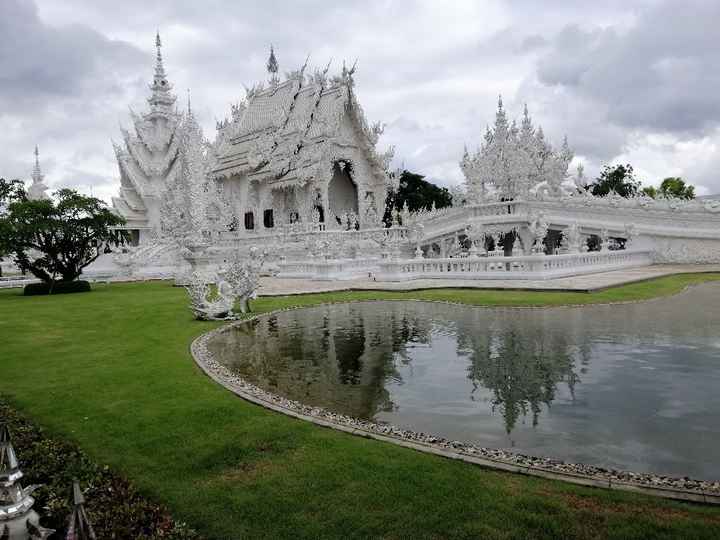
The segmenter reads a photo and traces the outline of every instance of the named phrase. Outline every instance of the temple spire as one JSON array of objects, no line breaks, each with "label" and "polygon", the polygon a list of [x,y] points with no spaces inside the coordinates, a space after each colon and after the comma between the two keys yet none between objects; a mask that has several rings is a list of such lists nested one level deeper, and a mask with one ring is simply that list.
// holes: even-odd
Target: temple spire
[{"label": "temple spire", "polygon": [[155,43],[156,47],[156,66],[155,71],[156,75],[160,75],[164,78],[165,74],[161,50],[162,44],[159,32],[159,29],[156,33],[156,39]]},{"label": "temple spire", "polygon": [[270,75],[269,81],[271,85],[275,86],[279,83],[279,79],[278,75],[279,67],[277,60],[274,53],[274,49],[271,44],[270,51],[270,55],[266,66],[267,70]]},{"label": "temple spire", "polygon": [[32,200],[48,199],[49,197],[46,193],[48,187],[44,182],[44,176],[42,173],[39,161],[39,150],[37,144],[34,151],[35,161],[31,177],[32,183],[28,189],[28,197]]},{"label": "temple spire", "polygon": [[39,150],[37,144],[34,151],[35,162],[32,174],[32,178],[34,185],[42,182],[45,176],[42,174],[39,162]]},{"label": "temple spire", "polygon": [[174,105],[176,98],[171,92],[172,86],[168,81],[163,62],[162,52],[161,51],[162,43],[159,32],[156,33],[155,47],[156,45],[156,62],[152,85],[150,87],[152,94],[148,101],[151,107],[151,111],[155,113],[159,112],[167,114],[172,112],[172,106]]}]

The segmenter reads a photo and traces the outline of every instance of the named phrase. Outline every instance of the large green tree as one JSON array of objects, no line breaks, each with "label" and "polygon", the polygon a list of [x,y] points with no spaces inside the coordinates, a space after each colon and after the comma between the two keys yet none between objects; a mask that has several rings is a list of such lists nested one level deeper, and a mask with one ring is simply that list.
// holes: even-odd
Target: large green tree
[{"label": "large green tree", "polygon": [[593,195],[600,196],[608,195],[612,190],[619,195],[626,198],[635,196],[639,191],[641,182],[635,178],[632,165],[628,164],[625,165],[605,166],[598,177],[589,187]]},{"label": "large green tree", "polygon": [[423,175],[404,170],[400,176],[397,190],[392,190],[388,192],[383,220],[388,227],[391,223],[393,210],[401,210],[407,202],[409,211],[416,211],[427,208],[431,208],[434,204],[437,209],[452,205],[452,196],[447,188],[438,186],[425,180]]},{"label": "large green tree", "polygon": [[102,200],[82,195],[71,189],[62,189],[55,193],[55,199],[29,200],[22,184],[16,181],[7,181],[0,179],[0,207],[4,208],[0,214],[0,252],[10,253],[21,270],[29,272],[50,285],[56,281],[72,281],[79,277],[83,269],[97,259],[108,247],[120,245],[125,242],[125,233],[114,228],[125,223],[123,218],[110,211]]},{"label": "large green tree", "polygon": [[670,198],[691,199],[695,198],[694,186],[688,184],[680,177],[666,177],[661,183],[660,187],[648,186],[642,189],[643,192],[650,197],[655,198],[659,196],[662,196]]},{"label": "large green tree", "polygon": [[694,186],[688,184],[680,177],[667,177],[662,181],[659,189],[660,193],[668,197],[672,197],[684,199],[695,199]]},{"label": "large green tree", "polygon": [[[24,184],[19,180],[6,180],[0,177],[0,261],[7,258],[11,255],[10,246],[8,242],[9,238],[9,233],[6,222],[2,218],[7,215],[9,202],[15,200],[19,197],[24,196]],[[0,276],[2,276],[2,268],[0,265]]]}]

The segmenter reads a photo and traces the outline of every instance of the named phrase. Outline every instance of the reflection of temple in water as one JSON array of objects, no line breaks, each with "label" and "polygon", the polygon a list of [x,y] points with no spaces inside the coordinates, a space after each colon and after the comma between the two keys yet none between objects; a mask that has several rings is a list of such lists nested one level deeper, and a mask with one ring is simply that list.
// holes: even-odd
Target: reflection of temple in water
[{"label": "reflection of temple in water", "polygon": [[[563,394],[574,400],[575,388],[587,370],[593,347],[609,339],[621,329],[626,344],[650,337],[654,341],[668,339],[678,320],[682,320],[700,336],[713,333],[712,323],[694,310],[692,302],[674,303],[672,313],[646,304],[545,310],[483,309],[417,302],[368,302],[316,307],[264,317],[223,334],[222,340],[210,345],[221,361],[248,380],[267,390],[310,405],[315,405],[363,419],[370,419],[383,412],[397,412],[391,386],[405,384],[400,373],[407,379],[414,362],[418,362],[417,345],[437,356],[423,359],[441,370],[449,369],[436,346],[442,336],[449,337],[456,349],[452,354],[466,362],[466,381],[470,381],[469,398],[485,402],[501,417],[507,435],[526,420],[536,427],[547,408]],[[455,387],[462,383],[453,378]],[[646,315],[652,308],[653,318]]]},{"label": "reflection of temple in water", "polygon": [[211,343],[211,349],[223,363],[248,380],[269,391],[311,405],[315,405],[363,419],[372,419],[377,413],[391,411],[394,405],[386,388],[386,381],[402,382],[396,368],[397,362],[406,363],[410,361],[406,349],[414,343],[428,343],[432,318],[423,310],[413,310],[412,315],[399,303],[388,303],[385,311],[363,309],[364,304],[346,304],[281,313],[282,324],[278,324],[278,314],[261,318],[224,333],[220,345]]},{"label": "reflection of temple in water", "polygon": [[412,348],[417,344],[430,344],[432,336],[440,333],[453,335],[457,342],[458,355],[468,359],[468,379],[472,382],[471,400],[481,387],[492,391],[491,407],[502,415],[507,433],[511,432],[522,416],[531,415],[533,425],[537,425],[543,405],[549,406],[555,398],[558,383],[566,383],[572,393],[577,382],[576,363],[585,364],[588,352],[579,327],[550,330],[535,315],[519,312],[498,312],[491,316],[487,310],[465,309],[465,317],[454,318],[453,314],[458,307],[415,302],[410,310],[404,303],[384,302],[381,310],[374,309],[378,304],[344,304],[283,313],[256,320],[224,334],[222,345],[214,350],[225,364],[248,380],[267,390],[307,404],[320,406],[359,418],[370,419],[379,413],[392,411],[395,407],[387,388],[388,382],[403,384],[397,365],[412,365]]},{"label": "reflection of temple in water", "polygon": [[499,411],[504,420],[506,432],[510,434],[521,416],[532,415],[532,426],[537,426],[543,404],[549,407],[555,398],[559,383],[566,383],[573,397],[575,384],[580,380],[575,370],[577,358],[582,366],[587,362],[588,348],[580,333],[574,335],[565,328],[561,331],[554,331],[545,324],[538,324],[537,312],[529,316],[527,311],[498,311],[491,320],[486,313],[476,309],[474,316],[457,320],[458,354],[468,357],[468,377],[472,383],[471,400],[481,386],[492,391],[491,405],[494,411]]},{"label": "reflection of temple in water", "polygon": [[719,409],[717,360],[720,283],[688,291],[671,299],[638,304],[546,309],[493,309],[415,302],[368,302],[315,307],[263,316],[254,322],[215,336],[209,345],[218,360],[249,381],[272,392],[329,410],[457,440],[582,463],[676,474],[695,470],[697,475],[717,476],[717,462],[711,459],[720,440],[715,414]]}]

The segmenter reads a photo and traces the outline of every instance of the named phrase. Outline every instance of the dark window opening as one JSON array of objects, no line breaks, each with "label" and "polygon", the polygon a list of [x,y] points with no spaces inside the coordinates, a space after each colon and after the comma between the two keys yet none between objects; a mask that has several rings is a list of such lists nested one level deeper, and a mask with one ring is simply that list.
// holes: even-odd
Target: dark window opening
[{"label": "dark window opening", "polygon": [[324,223],[325,222],[324,215],[324,209],[322,205],[315,205],[315,208],[318,212],[319,217],[319,221],[320,223]]},{"label": "dark window opening", "polygon": [[263,215],[263,223],[265,228],[273,228],[274,226],[274,220],[273,209],[265,209]]},{"label": "dark window opening", "polygon": [[244,216],[244,222],[246,231],[247,230],[253,230],[254,228],[254,214],[251,212],[246,212]]}]

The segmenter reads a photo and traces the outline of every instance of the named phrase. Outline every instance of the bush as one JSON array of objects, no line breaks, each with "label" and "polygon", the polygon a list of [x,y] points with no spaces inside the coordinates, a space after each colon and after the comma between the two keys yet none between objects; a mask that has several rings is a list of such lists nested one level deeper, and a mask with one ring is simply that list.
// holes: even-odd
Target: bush
[{"label": "bush", "polygon": [[73,293],[82,292],[91,292],[91,287],[88,281],[75,280],[77,281],[56,282],[52,285],[48,283],[44,282],[28,284],[24,288],[24,296],[30,296],[36,295],[59,294]]}]

